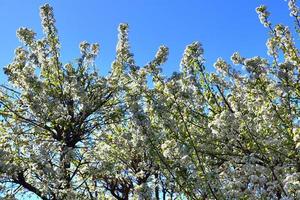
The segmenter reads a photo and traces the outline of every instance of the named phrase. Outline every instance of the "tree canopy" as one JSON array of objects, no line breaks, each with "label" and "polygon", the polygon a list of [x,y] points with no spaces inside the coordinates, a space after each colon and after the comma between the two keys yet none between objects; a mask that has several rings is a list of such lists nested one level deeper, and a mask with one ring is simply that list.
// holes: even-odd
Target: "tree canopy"
[{"label": "tree canopy", "polygon": [[1,85],[0,96],[0,197],[4,199],[19,199],[23,195],[32,194],[44,200],[83,199],[136,199],[140,200],[167,199],[300,199],[300,54],[295,41],[300,31],[300,13],[295,0],[289,0],[290,15],[295,20],[295,28],[291,30],[282,24],[272,24],[269,20],[269,13],[264,5],[256,9],[261,23],[270,31],[267,43],[269,58],[256,57],[246,58],[236,52],[231,56],[232,64],[219,57],[214,65],[216,72],[208,72],[205,67],[202,46],[197,41],[187,46],[182,57],[180,71],[169,77],[163,75],[161,67],[168,59],[168,47],[160,46],[152,61],[144,66],[138,66],[130,49],[127,24],[120,24],[115,59],[108,74],[104,76],[98,73],[95,61],[100,46],[83,41],[79,46],[81,56],[72,62],[64,64],[61,61],[59,40],[52,7],[47,4],[41,7],[40,14],[44,36],[38,40],[34,31],[27,28],[19,28],[17,35],[23,45],[16,49],[13,61],[3,69],[10,83]]}]

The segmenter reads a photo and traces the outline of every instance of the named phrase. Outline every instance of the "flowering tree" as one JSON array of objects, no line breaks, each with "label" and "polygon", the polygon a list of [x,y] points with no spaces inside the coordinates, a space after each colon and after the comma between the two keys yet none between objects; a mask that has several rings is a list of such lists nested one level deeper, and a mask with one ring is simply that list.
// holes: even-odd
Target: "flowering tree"
[{"label": "flowering tree", "polygon": [[[0,95],[1,113],[0,156],[0,196],[6,199],[16,199],[22,195],[33,194],[43,200],[80,199],[251,199],[300,199],[300,117],[300,55],[289,28],[283,25],[272,25],[268,18],[269,14],[264,5],[257,8],[260,20],[271,32],[267,43],[270,60],[259,57],[245,58],[235,52],[231,58],[233,65],[220,58],[215,63],[216,73],[209,73],[205,70],[202,46],[196,42],[186,47],[181,63],[181,71],[168,78],[162,75],[161,65],[167,60],[168,48],[161,45],[154,58],[146,66],[140,67],[136,64],[128,43],[128,24],[120,24],[116,56],[108,76],[102,76],[97,73],[94,62],[99,50],[99,44],[80,43],[80,57],[73,62],[63,65],[60,60],[60,47],[52,9],[48,4],[40,7],[44,38],[36,39],[34,31],[21,27],[16,34],[24,45],[16,49],[13,62],[4,68],[10,84],[1,86]],[[299,34],[300,24],[299,10],[294,0],[289,0],[289,7],[295,20],[295,30]],[[152,78],[153,88],[146,83]],[[245,70],[239,71],[242,66]]]}]

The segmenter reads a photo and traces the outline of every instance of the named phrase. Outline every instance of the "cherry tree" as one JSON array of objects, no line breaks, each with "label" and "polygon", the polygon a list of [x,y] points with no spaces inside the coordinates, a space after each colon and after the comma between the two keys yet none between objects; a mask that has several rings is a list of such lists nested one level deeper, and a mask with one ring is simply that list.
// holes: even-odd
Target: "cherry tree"
[{"label": "cherry tree", "polygon": [[[1,114],[0,137],[0,196],[6,199],[17,199],[29,194],[45,200],[78,199],[229,199],[300,199],[300,129],[299,125],[300,107],[300,54],[292,34],[299,34],[300,24],[299,10],[295,0],[288,1],[290,15],[295,19],[295,31],[281,24],[273,25],[269,19],[269,13],[264,5],[256,9],[262,24],[269,29],[270,36],[267,42],[269,58],[256,57],[246,58],[236,52],[231,57],[232,65],[220,57],[214,64],[216,71],[211,73],[206,70],[201,43],[195,42],[187,46],[183,55],[180,72],[176,72],[170,77],[163,76],[161,67],[167,61],[168,47],[160,46],[152,61],[144,66],[138,66],[130,49],[127,24],[120,24],[116,55],[111,67],[111,71],[105,77],[97,72],[95,60],[100,48],[98,44],[91,44],[85,41],[79,44],[80,57],[72,62],[64,64],[60,61],[60,45],[52,8],[47,4],[41,7],[41,19],[44,36],[38,40],[34,31],[27,28],[20,28],[16,33],[23,45],[15,50],[15,56],[12,62],[4,68],[10,84],[1,85],[0,94]],[[148,81],[152,81],[151,88]]]}]

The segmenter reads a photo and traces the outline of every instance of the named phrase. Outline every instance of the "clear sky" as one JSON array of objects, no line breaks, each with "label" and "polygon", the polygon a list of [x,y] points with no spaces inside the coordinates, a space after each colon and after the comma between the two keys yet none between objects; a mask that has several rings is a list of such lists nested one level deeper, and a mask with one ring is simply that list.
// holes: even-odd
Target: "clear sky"
[{"label": "clear sky", "polygon": [[[271,14],[271,20],[275,23],[284,23],[292,27],[292,20],[289,16],[287,4],[284,0],[71,0],[47,0],[0,0],[0,64],[1,68],[9,63],[13,57],[13,52],[16,47],[21,45],[16,37],[16,30],[23,26],[34,29],[41,37],[41,31],[39,13],[39,7],[45,3],[50,3],[54,8],[62,49],[62,61],[73,61],[79,54],[78,46],[81,41],[97,42],[101,45],[100,57],[97,61],[100,71],[104,73],[108,71],[115,54],[115,49],[117,38],[117,27],[120,22],[127,22],[130,26],[130,38],[132,50],[139,65],[144,65],[154,56],[158,46],[164,44],[170,48],[169,60],[163,70],[168,74],[179,69],[179,63],[185,46],[194,41],[200,41],[204,46],[207,69],[212,69],[212,65],[218,57],[229,59],[233,52],[238,51],[245,57],[257,56],[266,56],[266,48],[265,44],[268,34],[267,30],[261,25],[254,9],[261,4],[267,5]],[[6,82],[1,69],[0,76],[0,82]]]},{"label": "clear sky", "polygon": [[[39,7],[45,3],[51,4],[54,8],[62,49],[62,61],[73,61],[79,54],[78,46],[80,41],[98,42],[101,46],[100,55],[97,64],[103,74],[107,72],[114,57],[117,38],[117,25],[122,22],[130,23],[130,38],[132,50],[139,65],[145,65],[154,55],[159,45],[164,44],[170,48],[169,60],[162,69],[168,74],[179,69],[179,63],[185,46],[194,41],[200,41],[203,45],[207,62],[207,68],[211,69],[213,62],[219,57],[229,59],[233,52],[238,51],[245,57],[249,57],[257,55],[266,56],[266,48],[265,44],[268,34],[267,30],[260,23],[254,8],[262,4],[267,5],[271,14],[271,20],[275,23],[283,23],[292,26],[292,20],[289,16],[287,2],[283,0],[83,0],[66,0],[62,1],[56,0],[0,0],[0,23],[1,27],[0,48],[0,64],[2,68],[12,60],[14,49],[21,44],[16,37],[16,30],[22,26],[33,28],[41,37],[41,31],[39,13]],[[3,73],[1,69],[0,78],[4,81]]]}]

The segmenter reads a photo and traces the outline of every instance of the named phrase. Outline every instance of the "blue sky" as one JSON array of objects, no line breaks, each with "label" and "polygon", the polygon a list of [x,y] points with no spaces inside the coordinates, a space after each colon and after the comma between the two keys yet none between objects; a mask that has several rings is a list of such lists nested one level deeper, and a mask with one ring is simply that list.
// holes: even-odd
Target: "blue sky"
[{"label": "blue sky", "polygon": [[[105,0],[67,0],[63,1],[25,0],[0,0],[0,24],[1,28],[0,41],[0,64],[1,68],[12,61],[14,49],[21,45],[16,36],[16,30],[20,27],[28,27],[33,29],[41,36],[41,31],[39,13],[39,7],[45,3],[50,3],[54,8],[62,49],[62,60],[66,62],[74,60],[79,54],[78,46],[81,41],[98,42],[101,46],[99,58],[96,63],[103,74],[107,73],[115,55],[115,48],[117,40],[117,27],[119,23],[125,22],[130,24],[130,38],[132,50],[139,65],[144,65],[154,56],[158,47],[163,44],[170,48],[169,62],[162,68],[166,74],[179,70],[179,63],[185,46],[195,41],[200,41],[203,45],[205,51],[206,65],[208,69],[212,71],[212,65],[218,57],[229,59],[233,52],[238,51],[245,57],[249,57],[259,55],[263,57],[267,56],[265,43],[269,32],[259,23],[255,8],[261,4],[267,5],[269,9],[273,23],[283,23],[292,27],[292,20],[289,16],[287,4],[284,0]],[[6,82],[1,69],[0,76],[0,83]]]},{"label": "blue sky", "polygon": [[[179,63],[185,46],[194,41],[200,41],[204,46],[207,69],[212,69],[212,65],[218,57],[229,59],[233,52],[238,51],[244,56],[249,57],[257,55],[266,56],[266,48],[265,44],[268,34],[267,30],[260,24],[255,9],[258,5],[263,4],[267,5],[271,13],[271,20],[275,23],[284,23],[292,26],[292,20],[289,16],[287,4],[284,0],[160,0],[110,0],[60,1],[28,0],[24,1],[16,0],[0,0],[0,23],[1,27],[0,48],[0,67],[6,66],[12,59],[14,49],[21,44],[16,37],[16,30],[22,26],[33,28],[41,37],[41,31],[39,13],[39,7],[45,3],[50,3],[54,8],[62,49],[62,60],[66,62],[74,60],[79,54],[78,46],[80,41],[98,42],[101,47],[100,56],[96,63],[103,74],[107,73],[114,57],[117,38],[117,27],[120,22],[127,22],[130,26],[130,38],[132,50],[139,65],[145,65],[154,55],[159,45],[164,44],[170,48],[169,60],[162,69],[167,74],[179,69]],[[0,77],[3,81],[3,73],[1,69]]]}]

